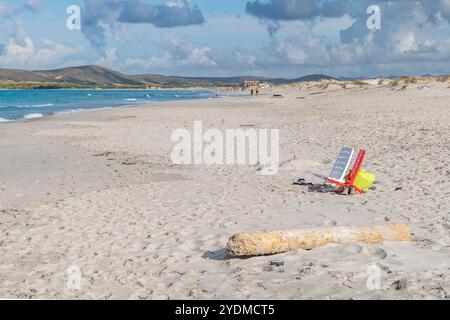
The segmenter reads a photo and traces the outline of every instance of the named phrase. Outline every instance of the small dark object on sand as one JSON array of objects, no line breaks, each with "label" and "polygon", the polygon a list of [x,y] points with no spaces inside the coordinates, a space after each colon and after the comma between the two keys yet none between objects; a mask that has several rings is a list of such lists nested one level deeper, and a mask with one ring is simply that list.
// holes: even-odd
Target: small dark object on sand
[{"label": "small dark object on sand", "polygon": [[308,182],[303,178],[299,178],[297,182],[294,182],[294,185],[309,186],[314,186],[314,184],[310,182]]},{"label": "small dark object on sand", "polygon": [[274,94],[273,97],[278,98],[284,98],[284,96],[280,94]]},{"label": "small dark object on sand", "polygon": [[396,187],[394,191],[398,191],[402,190],[402,187]]},{"label": "small dark object on sand", "polygon": [[277,267],[284,266],[284,261],[280,261],[282,260],[278,261],[270,261],[270,265],[273,266]]},{"label": "small dark object on sand", "polygon": [[315,192],[324,193],[329,192],[336,191],[336,188],[327,184],[317,184],[305,181],[307,180],[303,178],[301,178],[297,180],[299,181],[293,183],[294,185],[303,186],[307,186],[310,193],[311,192]]},{"label": "small dark object on sand", "polygon": [[393,283],[394,286],[395,284],[395,290],[400,290],[406,288],[407,282],[406,280],[402,279],[403,280],[398,280]]}]

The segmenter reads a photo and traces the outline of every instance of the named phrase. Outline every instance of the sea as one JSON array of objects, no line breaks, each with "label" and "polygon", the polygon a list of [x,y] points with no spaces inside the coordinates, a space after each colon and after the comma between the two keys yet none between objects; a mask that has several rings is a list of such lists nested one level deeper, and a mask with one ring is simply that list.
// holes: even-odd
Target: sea
[{"label": "sea", "polygon": [[216,93],[212,91],[204,90],[0,90],[0,122],[7,122],[34,119],[64,113],[77,112],[87,110],[122,107],[157,102],[183,100],[206,99],[215,97]]}]

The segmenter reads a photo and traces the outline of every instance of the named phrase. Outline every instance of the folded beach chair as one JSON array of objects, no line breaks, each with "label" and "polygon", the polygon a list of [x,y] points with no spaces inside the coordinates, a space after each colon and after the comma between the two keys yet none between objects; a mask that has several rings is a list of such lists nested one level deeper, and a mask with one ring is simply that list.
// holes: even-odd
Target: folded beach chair
[{"label": "folded beach chair", "polygon": [[361,167],[365,158],[366,154],[366,150],[360,150],[353,167],[348,173],[348,169],[354,153],[355,149],[353,148],[343,147],[330,176],[325,180],[328,182],[336,185],[340,188],[336,192],[342,192],[346,188],[351,188],[362,195],[363,191],[355,183],[356,180],[361,171]]}]

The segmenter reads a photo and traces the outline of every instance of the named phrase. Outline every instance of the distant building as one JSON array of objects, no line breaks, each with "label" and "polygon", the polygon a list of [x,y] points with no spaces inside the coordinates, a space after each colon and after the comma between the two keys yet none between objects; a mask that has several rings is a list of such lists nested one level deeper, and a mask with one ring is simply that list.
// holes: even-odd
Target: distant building
[{"label": "distant building", "polygon": [[242,90],[249,90],[252,96],[255,94],[258,95],[259,93],[260,85],[260,81],[244,81],[243,87]]}]

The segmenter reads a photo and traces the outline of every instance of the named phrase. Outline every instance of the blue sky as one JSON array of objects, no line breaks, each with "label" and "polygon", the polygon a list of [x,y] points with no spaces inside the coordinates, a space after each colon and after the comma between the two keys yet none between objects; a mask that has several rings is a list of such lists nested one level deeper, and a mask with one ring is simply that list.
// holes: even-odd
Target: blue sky
[{"label": "blue sky", "polygon": [[[323,73],[335,76],[371,76],[401,74],[448,74],[450,53],[450,0],[201,0],[0,0],[0,68],[45,69],[88,64],[99,64],[128,73],[158,73],[174,75],[208,76],[255,75],[278,77],[297,77],[312,73]],[[67,9],[72,4],[81,8],[81,30],[70,30],[66,27]],[[369,30],[366,21],[372,15],[366,11],[372,4],[380,7],[381,30]]]}]

